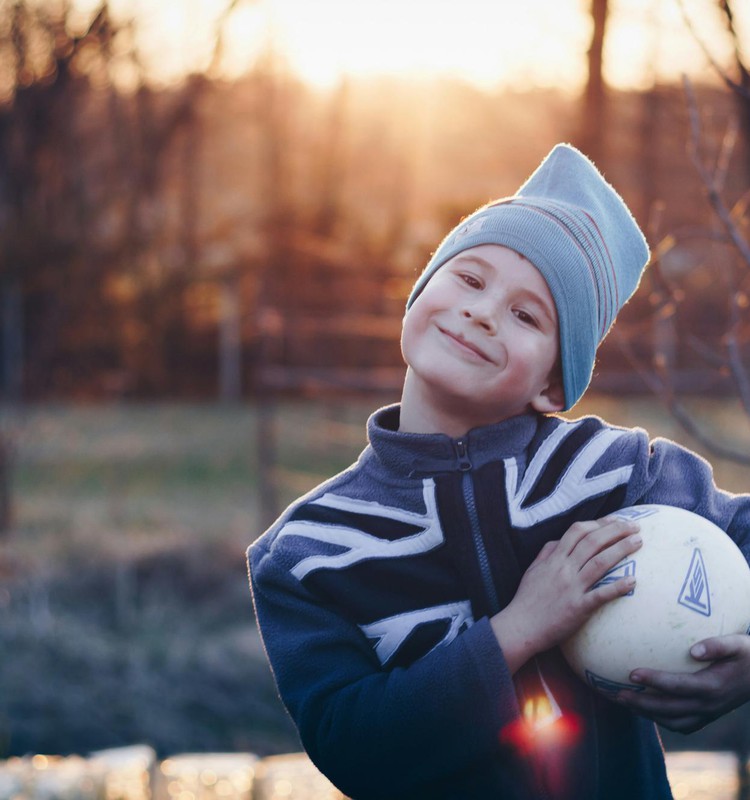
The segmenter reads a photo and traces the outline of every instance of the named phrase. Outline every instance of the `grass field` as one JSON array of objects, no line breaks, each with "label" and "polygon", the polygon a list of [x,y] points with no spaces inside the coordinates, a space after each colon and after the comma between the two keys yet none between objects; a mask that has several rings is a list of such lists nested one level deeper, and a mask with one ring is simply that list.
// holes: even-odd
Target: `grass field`
[{"label": "grass field", "polygon": [[[150,405],[99,407],[47,407],[31,409],[12,427],[17,453],[14,481],[15,521],[11,544],[20,553],[34,561],[80,554],[131,554],[171,544],[224,542],[244,549],[258,532],[257,504],[256,413],[252,407]],[[362,447],[365,409],[301,405],[281,406],[277,416],[279,489],[284,502],[350,461]]]},{"label": "grass field", "polygon": [[[253,407],[135,405],[100,407],[43,407],[30,409],[12,428],[17,447],[15,482],[16,517],[13,546],[33,560],[64,557],[73,552],[127,554],[171,543],[220,541],[245,547],[258,531],[256,416]],[[275,467],[282,505],[350,462],[364,445],[364,423],[373,404],[362,401],[345,405],[314,403],[280,405],[275,416],[279,459]],[[603,396],[583,402],[569,416],[596,412],[615,424],[644,426],[653,436],[666,436],[700,450],[658,404],[649,398],[620,399]],[[716,438],[750,451],[750,423],[734,402],[706,399],[693,401],[694,414]],[[718,485],[733,491],[750,491],[750,468],[720,461],[704,453],[714,464]]]},{"label": "grass field", "polygon": [[[0,545],[0,650],[15,657],[0,660],[0,754],[34,751],[68,753],[144,741],[161,752],[250,749],[261,754],[293,751],[300,747],[275,695],[254,624],[245,571],[244,550],[261,531],[257,453],[257,411],[251,406],[235,407],[153,404],[98,407],[36,407],[4,423],[15,444],[14,525]],[[281,505],[350,463],[364,444],[364,424],[373,403],[282,403],[275,412],[277,463],[274,468]],[[652,399],[600,397],[579,406],[575,413],[598,413],[617,424],[645,426],[651,433],[685,441],[675,424]],[[750,425],[736,406],[723,400],[694,401],[694,412],[714,435],[750,451]],[[717,483],[736,492],[750,490],[750,469],[715,461]],[[735,732],[727,728],[718,745],[728,750]]]}]

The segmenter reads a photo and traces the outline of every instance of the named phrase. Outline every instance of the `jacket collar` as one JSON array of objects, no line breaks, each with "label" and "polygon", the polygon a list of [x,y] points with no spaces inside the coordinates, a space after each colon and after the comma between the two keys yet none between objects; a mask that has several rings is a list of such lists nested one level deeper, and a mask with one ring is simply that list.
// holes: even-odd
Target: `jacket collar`
[{"label": "jacket collar", "polygon": [[525,413],[495,424],[472,429],[465,436],[455,439],[443,434],[417,434],[398,431],[400,404],[395,404],[379,409],[369,418],[367,428],[370,445],[378,461],[389,470],[406,477],[442,472],[461,471],[478,468],[487,463],[518,454],[527,448],[538,428],[540,416],[535,412]]}]

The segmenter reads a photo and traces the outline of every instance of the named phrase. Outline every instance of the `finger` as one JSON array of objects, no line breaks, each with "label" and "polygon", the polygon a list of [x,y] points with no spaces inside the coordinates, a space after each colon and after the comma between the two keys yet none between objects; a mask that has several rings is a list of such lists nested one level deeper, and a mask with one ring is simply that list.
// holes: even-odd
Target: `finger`
[{"label": "finger", "polygon": [[581,540],[588,536],[592,532],[596,531],[602,527],[601,521],[579,521],[575,523],[565,532],[560,541],[562,548],[561,552],[566,556],[569,556],[577,546]]},{"label": "finger", "polygon": [[579,567],[580,574],[587,587],[592,587],[608,572],[621,561],[642,547],[642,539],[639,533],[625,532],[621,533],[623,537],[608,545],[593,555]]},{"label": "finger", "polygon": [[602,605],[610,601],[626,595],[633,590],[636,584],[636,579],[632,576],[628,576],[617,580],[603,583],[589,590],[586,594],[586,598],[590,606],[592,612]]},{"label": "finger", "polygon": [[632,712],[638,715],[652,720],[663,727],[676,732],[689,733],[699,730],[718,717],[719,713],[714,710],[698,707],[688,699],[684,698],[677,699],[625,690],[622,690],[615,699],[618,703],[626,707]]},{"label": "finger", "polygon": [[714,716],[707,717],[700,715],[691,715],[675,718],[668,718],[657,715],[635,713],[650,719],[662,727],[672,731],[684,734],[688,734],[693,733],[701,729],[716,719]]},{"label": "finger", "polygon": [[661,693],[673,696],[682,696],[693,697],[699,694],[703,694],[705,689],[705,669],[697,672],[674,672],[639,668],[630,673],[630,681],[639,686],[644,686]]},{"label": "finger", "polygon": [[743,634],[734,634],[708,638],[696,643],[691,647],[690,652],[691,656],[697,660],[702,661],[711,661],[729,658],[737,655],[750,646],[749,636]]},{"label": "finger", "polygon": [[708,713],[712,713],[713,709],[707,708],[699,701],[691,697],[683,697],[654,693],[647,693],[630,690],[621,690],[616,697],[617,701],[626,706],[636,713],[653,718],[658,717],[662,719],[677,719],[692,716],[697,716]]},{"label": "finger", "polygon": [[715,717],[690,716],[674,720],[661,720],[657,717],[652,720],[661,726],[675,732],[686,734],[697,732],[716,719]]},{"label": "finger", "polygon": [[613,519],[600,520],[597,528],[591,530],[577,540],[575,547],[570,551],[570,555],[577,559],[580,568],[598,554],[619,541],[631,535],[637,534],[640,529],[637,523],[629,520]]}]

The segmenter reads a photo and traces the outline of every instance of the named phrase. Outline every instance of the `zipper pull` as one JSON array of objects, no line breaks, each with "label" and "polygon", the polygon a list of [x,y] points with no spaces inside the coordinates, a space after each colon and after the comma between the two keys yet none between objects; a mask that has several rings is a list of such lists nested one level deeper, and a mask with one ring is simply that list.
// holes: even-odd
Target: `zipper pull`
[{"label": "zipper pull", "polygon": [[456,449],[458,460],[459,470],[463,472],[470,471],[472,468],[472,464],[468,454],[467,444],[465,440],[460,439],[456,441]]}]

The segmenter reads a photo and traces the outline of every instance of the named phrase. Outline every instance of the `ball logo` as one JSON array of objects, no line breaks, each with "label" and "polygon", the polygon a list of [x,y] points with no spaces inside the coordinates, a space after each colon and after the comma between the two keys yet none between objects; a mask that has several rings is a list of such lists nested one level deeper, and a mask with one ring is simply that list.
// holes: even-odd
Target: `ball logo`
[{"label": "ball logo", "polygon": [[695,548],[693,554],[690,565],[679,595],[678,603],[696,612],[706,616],[711,616],[711,609],[710,594],[707,575],[704,562],[699,548]]},{"label": "ball logo", "polygon": [[643,691],[646,687],[630,683],[620,682],[608,679],[589,670],[585,670],[585,675],[587,680],[592,687],[608,695],[615,696],[621,689],[628,689],[636,691]]},{"label": "ball logo", "polygon": [[645,506],[630,507],[618,510],[613,516],[617,518],[635,520],[641,519],[658,513],[658,507],[645,505]]},{"label": "ball logo", "polygon": [[[618,564],[603,575],[599,581],[590,588],[593,589],[612,583],[622,578],[634,576],[636,571],[636,562],[633,560],[628,560]],[[629,592],[624,596],[633,596],[634,589]]]}]

